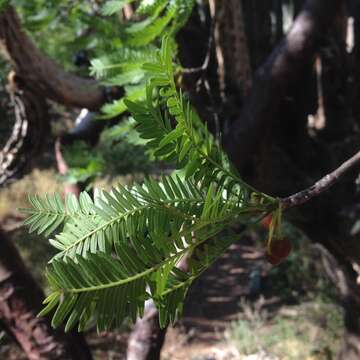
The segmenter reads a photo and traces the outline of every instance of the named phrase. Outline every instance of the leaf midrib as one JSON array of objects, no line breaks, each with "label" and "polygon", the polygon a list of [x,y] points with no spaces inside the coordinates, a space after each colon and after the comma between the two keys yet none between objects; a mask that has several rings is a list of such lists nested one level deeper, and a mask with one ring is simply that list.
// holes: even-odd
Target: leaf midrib
[{"label": "leaf midrib", "polygon": [[[127,278],[105,284],[87,287],[82,288],[62,289],[58,290],[62,293],[79,293],[96,291],[114,287],[126,284],[141,278],[157,270],[166,264],[185,254],[187,252],[197,247],[203,243],[208,240],[209,236],[203,239],[193,244],[192,244],[154,266],[137,274]],[[234,213],[229,215],[221,218],[216,219],[212,219],[202,222],[196,226],[179,233],[179,236],[183,236],[187,234],[192,232],[197,231],[211,224],[222,222],[229,220],[233,221],[234,217]],[[217,233],[223,229],[219,229],[213,236]]]},{"label": "leaf midrib", "polygon": [[[157,207],[163,207],[166,205],[181,202],[186,202],[193,203],[203,201],[199,198],[188,198],[186,199],[170,199],[160,204],[156,204],[150,203],[147,204],[134,209],[128,212],[120,214],[120,215],[114,218],[99,226],[82,237],[57,254],[51,261],[56,257],[57,258],[67,254],[72,249],[77,246],[88,238],[94,234],[123,219],[127,216],[131,216],[137,212],[147,209]],[[174,209],[177,213],[181,213],[177,210],[179,209]],[[166,208],[167,210],[171,210],[171,208]]]}]

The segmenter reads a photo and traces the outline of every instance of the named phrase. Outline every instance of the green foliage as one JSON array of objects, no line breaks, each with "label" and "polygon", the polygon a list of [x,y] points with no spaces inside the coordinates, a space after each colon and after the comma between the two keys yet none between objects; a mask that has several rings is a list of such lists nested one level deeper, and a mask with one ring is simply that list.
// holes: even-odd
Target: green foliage
[{"label": "green foliage", "polygon": [[[139,173],[148,174],[153,169],[155,164],[145,149],[143,140],[138,135],[134,127],[135,124],[133,120],[129,119],[130,120],[123,120],[121,123],[106,130],[102,133],[100,141],[96,149],[102,156],[107,165],[104,173],[110,175],[120,174]],[[114,157],[117,161],[113,161]]]},{"label": "green foliage", "polygon": [[124,120],[119,124],[108,128],[103,131],[100,137],[98,144],[94,147],[82,141],[77,141],[70,145],[64,146],[64,156],[66,161],[69,166],[69,170],[66,175],[61,178],[68,183],[86,182],[90,186],[96,178],[107,176],[125,175],[131,173],[141,173],[148,174],[153,167],[153,163],[144,148],[144,143],[139,137],[134,128],[134,120]]},{"label": "green foliage", "polygon": [[[74,56],[79,50],[86,49],[94,56],[110,51],[116,46],[117,40],[113,33],[120,30],[120,25],[117,16],[103,17],[99,16],[99,11],[97,8],[96,2],[75,0],[76,1],[50,0],[12,0],[11,4],[16,7],[16,11],[20,15],[23,27],[35,41],[38,47],[47,54],[68,69],[75,70],[73,63]],[[51,36],[48,35],[50,30]]]},{"label": "green foliage", "polygon": [[1,11],[9,4],[9,0],[0,0],[0,11]]},{"label": "green foliage", "polygon": [[97,176],[101,176],[103,174],[106,167],[105,162],[102,155],[94,149],[93,149],[83,141],[77,141],[72,144],[64,147],[64,157],[69,167],[69,171],[62,177],[64,181],[69,183],[88,182],[92,182]]},{"label": "green foliage", "polygon": [[[147,179],[141,184],[134,183],[131,187],[117,186],[110,191],[95,190],[93,197],[84,191],[78,198],[71,194],[63,201],[59,195],[29,196],[30,209],[24,209],[30,215],[25,222],[33,232],[51,237],[49,241],[57,252],[48,264],[47,276],[51,292],[40,315],[53,311],[52,325],[56,327],[65,321],[66,332],[76,326],[82,331],[93,318],[99,330],[104,330],[121,324],[126,317],[134,321],[143,314],[145,301],[151,298],[159,310],[161,327],[174,322],[182,312],[184,298],[192,282],[204,271],[237,239],[238,235],[224,236],[223,230],[233,223],[247,224],[255,222],[263,216],[278,207],[278,201],[257,191],[241,180],[217,142],[200,119],[182,92],[177,89],[174,77],[175,69],[173,63],[176,53],[175,34],[188,19],[195,0],[144,0],[137,2],[136,21],[112,26],[113,17],[109,22],[92,19],[88,3],[73,2],[71,10],[66,2],[63,8],[69,23],[82,31],[94,25],[101,35],[112,34],[99,47],[105,54],[92,61],[92,74],[107,84],[123,86],[128,97],[106,105],[103,109],[105,118],[117,116],[126,110],[130,110],[141,140],[156,159],[176,163],[177,173],[170,176],[162,176],[160,180]],[[29,28],[32,20],[44,26],[53,22],[52,6],[57,10],[61,5],[58,0],[26,2],[18,0]],[[95,153],[78,143],[70,152],[71,161],[80,169],[85,169],[84,157],[88,159],[92,169],[87,168],[80,176],[102,172],[107,163],[100,151]],[[133,1],[119,0],[105,2],[101,13],[114,16],[125,4]],[[179,262],[188,256],[188,270],[179,270]],[[103,154],[111,154],[111,146],[116,145],[109,137],[102,142],[110,145]],[[30,18],[30,8],[46,11],[37,13],[38,19]],[[73,11],[77,12],[75,17],[70,17]],[[161,50],[157,49],[162,38]],[[44,40],[44,46],[50,48]]]},{"label": "green foliage", "polygon": [[[48,195],[44,198],[30,196],[30,217],[25,221],[31,232],[48,234],[56,233],[49,242],[59,251],[50,262],[47,273],[52,293],[45,301],[46,306],[41,315],[56,308],[52,323],[54,327],[65,321],[67,331],[78,323],[78,330],[84,329],[91,317],[95,317],[98,329],[103,330],[120,324],[126,316],[134,320],[143,314],[145,300],[152,298],[159,310],[161,326],[174,322],[181,313],[184,299],[191,282],[211,265],[237,237],[222,237],[221,230],[235,222],[246,224],[252,222],[278,206],[277,201],[253,189],[241,180],[230,165],[225,154],[192,109],[190,104],[176,88],[169,37],[165,37],[156,63],[147,63],[142,68],[148,72],[149,81],[146,90],[146,100],[142,102],[125,101],[137,124],[137,131],[158,158],[175,161],[184,175],[163,176],[160,181],[146,179],[142,185],[136,184],[128,188],[119,185],[109,192],[96,190],[93,199],[84,191],[77,200],[73,195],[68,196],[64,204],[58,195]],[[189,270],[183,271],[176,266],[185,256],[189,256]]]},{"label": "green foliage", "polygon": [[[142,64],[149,62],[156,62],[156,52],[162,36],[167,35],[171,44],[172,50],[176,49],[175,35],[188,19],[194,6],[195,0],[144,0],[136,2],[129,0],[107,1],[101,10],[105,14],[113,14],[118,12],[126,3],[135,2],[138,6],[136,10],[136,20],[124,23],[120,26],[117,46],[117,50],[108,52],[101,56],[93,59],[91,62],[91,74],[98,79],[102,80],[104,84],[109,85],[123,86],[126,94],[129,100],[135,101],[144,99],[145,95],[145,85],[148,78]],[[106,119],[121,115],[127,110],[124,99],[119,99],[110,104],[106,104],[102,110],[104,114],[101,118]]]},{"label": "green foliage", "polygon": [[106,2],[101,11],[101,13],[105,16],[113,15],[114,14],[121,10],[126,4],[133,2],[133,0],[111,0]]}]

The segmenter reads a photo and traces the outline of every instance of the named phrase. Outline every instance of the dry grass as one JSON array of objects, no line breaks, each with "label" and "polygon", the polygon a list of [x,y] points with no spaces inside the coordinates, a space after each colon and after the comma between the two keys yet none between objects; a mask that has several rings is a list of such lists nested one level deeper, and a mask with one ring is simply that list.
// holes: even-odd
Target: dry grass
[{"label": "dry grass", "polygon": [[21,216],[17,208],[27,207],[27,194],[43,194],[48,193],[61,192],[63,187],[61,183],[58,181],[57,176],[54,170],[44,170],[34,169],[33,171],[22,179],[17,181],[5,188],[0,190],[0,222],[8,216],[17,217]]},{"label": "dry grass", "polygon": [[225,336],[230,343],[236,346],[240,354],[249,355],[263,352],[276,359],[283,360],[324,360],[333,359],[340,347],[343,325],[342,315],[341,310],[338,305],[332,303],[328,303],[319,298],[315,298],[310,302],[304,302],[297,305],[280,307],[274,315],[270,318],[266,316],[268,314],[253,310],[250,303],[242,304],[244,310],[239,316],[239,320],[233,323]]}]

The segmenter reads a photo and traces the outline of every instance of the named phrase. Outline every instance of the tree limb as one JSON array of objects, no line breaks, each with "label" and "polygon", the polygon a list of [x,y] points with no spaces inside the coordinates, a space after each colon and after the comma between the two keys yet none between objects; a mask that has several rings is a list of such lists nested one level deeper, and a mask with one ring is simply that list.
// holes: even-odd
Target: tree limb
[{"label": "tree limb", "polygon": [[26,83],[29,88],[33,87],[39,90],[45,97],[66,105],[91,109],[98,110],[105,101],[105,95],[103,89],[95,80],[83,78],[65,71],[62,67],[46,56],[39,51],[31,39],[22,31],[19,19],[13,7],[9,6],[0,13],[0,42],[7,57],[11,63],[18,77],[22,79]]},{"label": "tree limb", "polygon": [[294,194],[288,197],[281,199],[282,208],[286,209],[297,206],[303,204],[308,201],[314,197],[318,196],[328,189],[333,185],[347,172],[355,166],[360,164],[360,151],[346,161],[335,170],[322,178],[310,187]]},{"label": "tree limb", "polygon": [[297,83],[302,80],[304,69],[311,65],[324,37],[328,32],[336,17],[344,4],[344,0],[308,0],[285,38],[275,49],[263,65],[256,72],[251,93],[247,99],[239,117],[235,122],[226,136],[225,147],[230,157],[242,174],[246,165],[252,161],[256,150],[264,135],[274,124],[277,118],[280,103]]}]

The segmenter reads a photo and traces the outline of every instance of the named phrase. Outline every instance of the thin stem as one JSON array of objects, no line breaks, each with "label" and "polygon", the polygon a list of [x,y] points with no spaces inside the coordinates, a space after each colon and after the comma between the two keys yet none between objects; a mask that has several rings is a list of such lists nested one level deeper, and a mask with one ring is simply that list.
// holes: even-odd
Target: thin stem
[{"label": "thin stem", "polygon": [[[65,288],[59,289],[60,292],[65,293],[79,293],[103,290],[126,284],[132,282],[158,270],[158,269],[172,261],[175,261],[183,255],[192,250],[196,248],[200,245],[206,241],[212,236],[214,236],[224,228],[216,228],[213,233],[181,250],[164,260],[148,269],[145,270],[127,278],[109,282],[105,284],[91,286],[78,288]],[[212,219],[201,222],[190,228],[182,231],[179,234],[180,237],[185,236],[190,233],[198,231],[210,225],[213,225],[222,222],[233,222],[233,214],[216,219]],[[170,236],[169,240],[173,238]]]},{"label": "thin stem", "polygon": [[288,197],[281,199],[280,200],[283,209],[291,208],[305,203],[314,197],[318,196],[328,189],[338,181],[344,174],[355,166],[360,164],[360,151],[346,161],[335,170],[322,178],[310,187],[292,195]]},{"label": "thin stem", "polygon": [[[103,231],[110,226],[117,222],[119,222],[127,217],[134,215],[136,213],[146,209],[159,208],[163,208],[166,206],[167,211],[171,212],[173,208],[169,207],[174,203],[188,202],[190,203],[195,202],[200,202],[202,199],[173,199],[171,200],[167,200],[160,204],[152,203],[147,203],[140,206],[132,210],[127,212],[121,213],[117,216],[98,226],[94,229],[75,241],[69,245],[63,250],[56,255],[53,259],[56,257],[57,258],[67,255],[74,247],[76,247],[94,234],[98,232]],[[178,209],[173,209],[176,210],[177,215],[181,214],[186,216],[186,214],[182,214]]]}]

